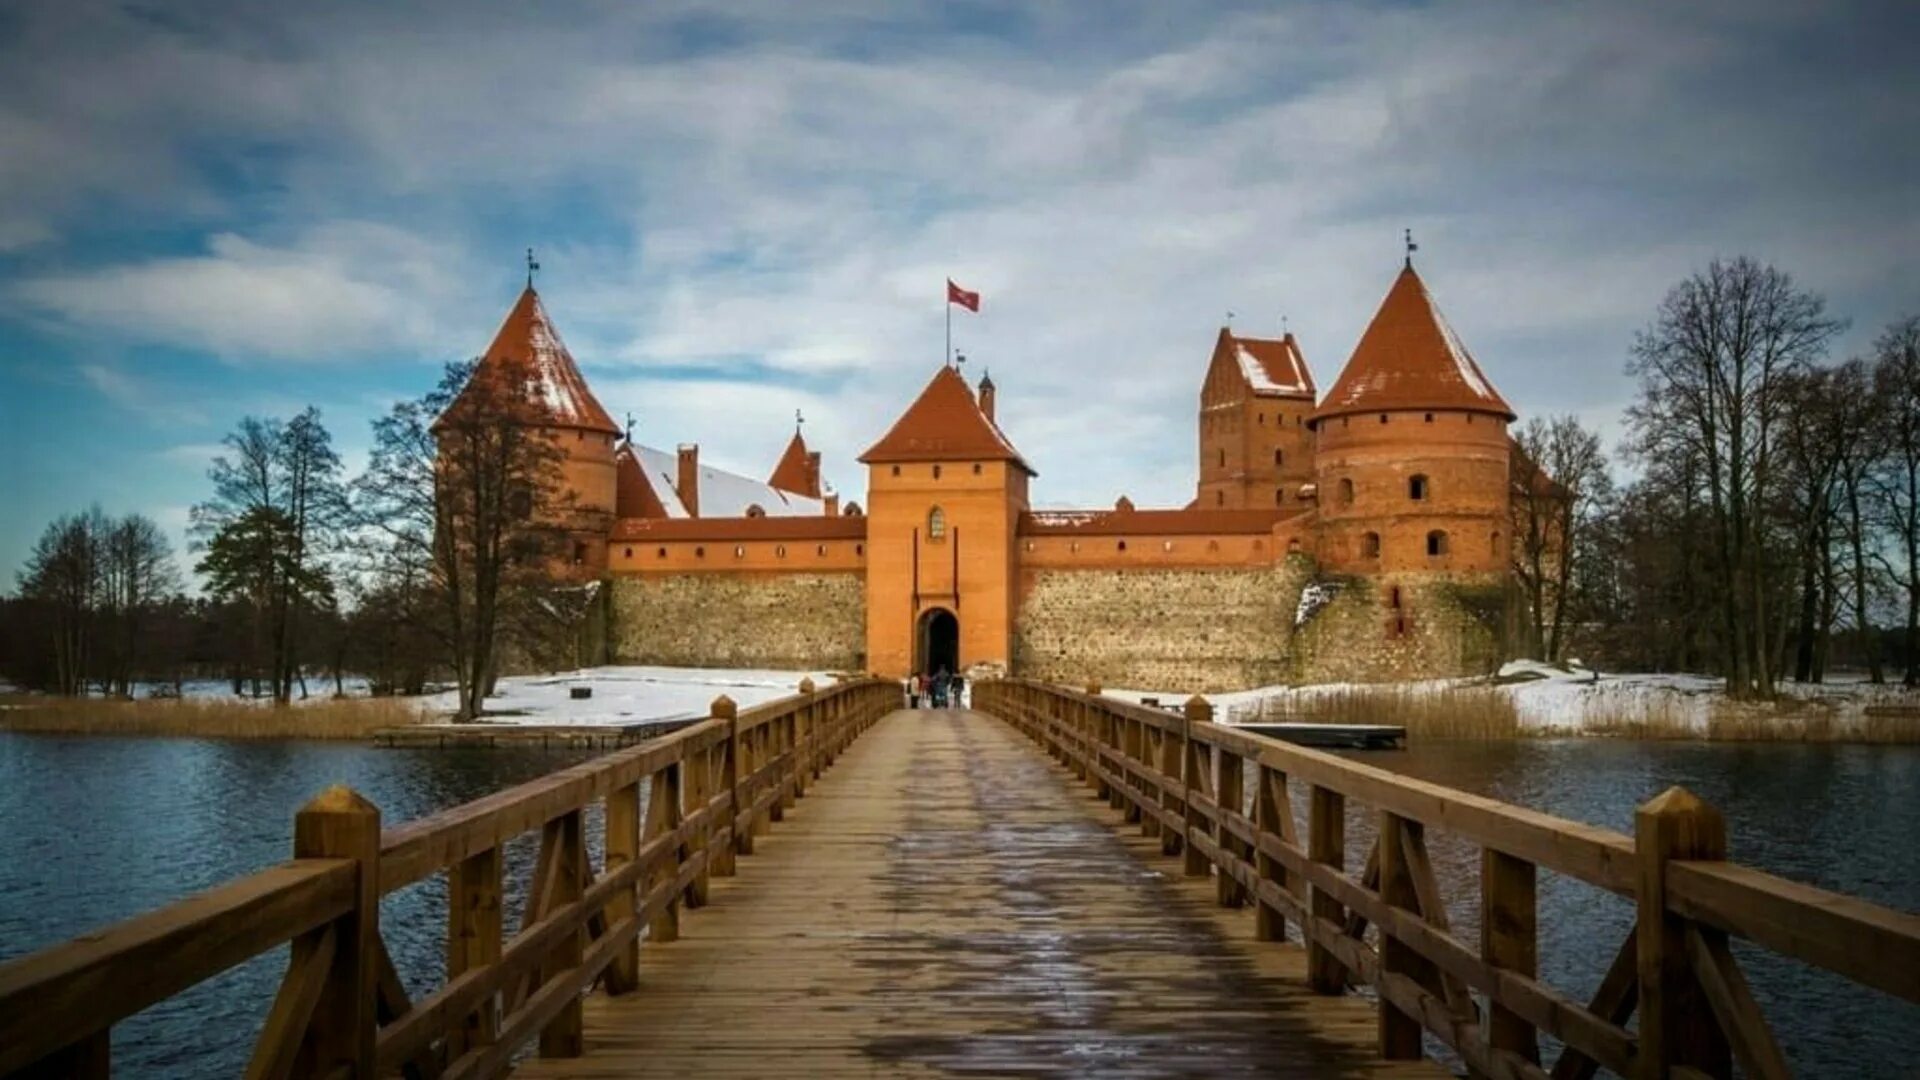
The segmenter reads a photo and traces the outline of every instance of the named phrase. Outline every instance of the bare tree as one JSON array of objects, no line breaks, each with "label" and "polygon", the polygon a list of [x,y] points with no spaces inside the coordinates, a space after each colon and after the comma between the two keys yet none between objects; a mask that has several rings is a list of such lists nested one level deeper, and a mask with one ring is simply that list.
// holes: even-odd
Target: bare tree
[{"label": "bare tree", "polygon": [[1770,696],[1775,675],[1769,631],[1772,610],[1766,508],[1774,494],[1785,379],[1816,361],[1843,324],[1826,316],[1823,298],[1797,288],[1788,274],[1743,256],[1729,261],[1717,260],[1670,291],[1652,323],[1636,337],[1628,370],[1641,381],[1640,398],[1629,411],[1634,451],[1649,460],[1675,454],[1689,454],[1702,464],[1728,692],[1736,696]]},{"label": "bare tree", "polygon": [[224,441],[228,451],[216,459],[208,474],[215,488],[213,498],[192,510],[196,542],[204,549],[221,534],[230,540],[220,560],[231,573],[228,580],[237,584],[243,576],[236,558],[249,556],[259,576],[247,577],[243,594],[252,606],[253,669],[266,672],[272,696],[279,702],[289,702],[299,665],[297,628],[301,611],[329,599],[323,558],[344,519],[345,505],[340,462],[317,410],[309,407],[291,421],[246,417]]},{"label": "bare tree", "polygon": [[1514,523],[1513,566],[1527,602],[1531,650],[1540,658],[1556,662],[1565,656],[1568,613],[1576,605],[1575,582],[1583,580],[1581,563],[1612,499],[1612,482],[1598,433],[1583,426],[1574,415],[1533,418],[1515,438],[1512,459]]},{"label": "bare tree", "polygon": [[1887,440],[1881,436],[1886,426],[1884,405],[1873,391],[1873,375],[1864,361],[1853,359],[1833,370],[1833,401],[1844,422],[1839,423],[1835,480],[1838,487],[1839,523],[1847,550],[1847,583],[1853,624],[1863,643],[1871,683],[1884,683],[1878,640],[1871,620],[1869,598],[1874,583],[1868,554],[1873,545],[1870,483],[1884,459]]},{"label": "bare tree", "polygon": [[437,627],[458,687],[458,719],[479,717],[497,670],[502,613],[517,595],[546,581],[558,536],[551,527],[572,498],[563,486],[561,448],[537,421],[543,406],[530,395],[537,382],[496,359],[495,366],[450,365],[438,387],[420,400],[401,403],[375,424],[375,446],[367,471],[354,485],[363,523],[384,537],[389,566],[430,580],[440,614]]},{"label": "bare tree", "polygon": [[1884,412],[1881,430],[1887,452],[1881,467],[1874,472],[1872,483],[1879,516],[1887,528],[1892,550],[1880,549],[1876,559],[1905,595],[1905,624],[1903,647],[1906,663],[1904,682],[1906,686],[1920,686],[1920,316],[1910,316],[1889,326],[1875,342],[1874,395]]}]

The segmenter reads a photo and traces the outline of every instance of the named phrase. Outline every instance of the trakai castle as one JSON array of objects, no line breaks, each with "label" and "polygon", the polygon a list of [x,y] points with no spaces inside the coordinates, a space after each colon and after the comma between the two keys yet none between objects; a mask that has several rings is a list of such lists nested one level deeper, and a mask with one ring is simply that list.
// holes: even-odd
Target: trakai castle
[{"label": "trakai castle", "polygon": [[995,385],[945,366],[858,459],[867,474],[863,503],[825,492],[821,459],[797,432],[764,481],[706,466],[694,444],[666,452],[629,440],[592,393],[531,286],[520,297],[481,362],[530,368],[565,460],[573,572],[609,583],[594,648],[609,663],[864,670],[897,677],[915,670],[994,668],[1062,682],[1194,692],[1290,682],[1384,679],[1476,672],[1496,661],[1504,620],[1511,508],[1508,426],[1515,415],[1446,322],[1412,265],[1401,270],[1331,389],[1322,396],[1297,340],[1244,338],[1222,329],[1198,378],[1196,498],[1182,508],[1030,509],[1038,472],[996,420]]}]

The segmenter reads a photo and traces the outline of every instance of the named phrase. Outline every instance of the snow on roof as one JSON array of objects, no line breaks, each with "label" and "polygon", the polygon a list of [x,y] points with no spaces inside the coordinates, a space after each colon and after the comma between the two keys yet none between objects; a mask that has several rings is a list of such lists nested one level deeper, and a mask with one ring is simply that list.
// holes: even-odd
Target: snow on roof
[{"label": "snow on roof", "polygon": [[1024,461],[995,422],[982,411],[975,396],[957,370],[943,365],[926,387],[883,437],[858,458],[862,463],[983,459],[1012,461],[1033,476],[1034,470]]},{"label": "snow on roof", "polygon": [[[817,516],[825,513],[823,501],[780,490],[764,482],[701,463],[698,468],[699,504],[702,517],[738,517],[746,515],[749,507],[757,507],[769,516]],[[677,492],[678,454],[635,443],[633,448],[640,463],[669,518],[685,518],[689,515]]]},{"label": "snow on roof", "polygon": [[1491,412],[1513,420],[1514,412],[1494,388],[1440,312],[1423,281],[1410,266],[1402,271],[1362,336],[1345,368],[1314,414],[1314,421],[1354,412],[1400,409],[1458,409]]},{"label": "snow on roof", "polygon": [[1291,334],[1278,341],[1233,337],[1235,357],[1249,387],[1257,395],[1312,396],[1315,389],[1303,358]]},{"label": "snow on roof", "polygon": [[[482,392],[478,387],[488,378],[513,377],[525,380],[531,422],[549,423],[618,435],[620,430],[592,393],[534,289],[526,287],[488,348],[462,397]],[[450,415],[462,407],[460,398],[447,410]]]}]

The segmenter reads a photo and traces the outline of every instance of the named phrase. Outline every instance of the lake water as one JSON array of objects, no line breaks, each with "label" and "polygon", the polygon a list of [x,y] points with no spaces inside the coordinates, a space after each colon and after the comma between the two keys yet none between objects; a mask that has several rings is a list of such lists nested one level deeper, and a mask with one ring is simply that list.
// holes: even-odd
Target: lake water
[{"label": "lake water", "polygon": [[[327,784],[345,781],[380,806],[389,823],[411,819],[573,763],[582,754],[539,750],[387,750],[333,743],[52,737],[0,733],[0,960],[136,914],[289,857],[292,813]],[[1607,739],[1424,744],[1408,752],[1365,754],[1369,762],[1579,820],[1630,832],[1634,805],[1672,784],[1684,784],[1728,814],[1734,856],[1772,871],[1910,910],[1920,905],[1920,748],[1635,743]],[[1800,1075],[1909,1077],[1920,1040],[1920,1008],[1742,949],[1742,964]],[[237,1073],[286,962],[280,949],[115,1027],[114,1058],[119,1075],[168,1077]],[[1578,999],[1590,995],[1633,917],[1626,901],[1547,873],[1540,882],[1542,975]],[[389,947],[416,997],[442,980],[444,889],[437,877],[386,899],[382,916]],[[1463,938],[1476,941],[1477,854],[1435,832],[1429,846],[1453,904],[1452,923]],[[516,925],[533,837],[509,849],[508,925]],[[1349,824],[1351,867],[1362,859],[1372,823],[1356,819]]]}]

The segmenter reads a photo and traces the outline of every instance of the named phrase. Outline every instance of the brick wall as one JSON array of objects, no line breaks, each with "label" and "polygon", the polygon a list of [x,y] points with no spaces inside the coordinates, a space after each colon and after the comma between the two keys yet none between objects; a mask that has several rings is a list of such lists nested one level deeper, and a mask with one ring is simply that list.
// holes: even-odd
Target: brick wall
[{"label": "brick wall", "polygon": [[612,662],[688,666],[861,670],[866,667],[865,584],[859,573],[789,573],[785,574],[684,574],[619,576],[613,580],[609,639]]},{"label": "brick wall", "polygon": [[1182,694],[1228,690],[1284,682],[1288,671],[1287,648],[1298,598],[1311,564],[1295,557],[1282,566],[1254,569],[1156,570],[1051,570],[1034,572],[1014,627],[1014,668],[1019,675],[1078,685],[1096,681],[1104,686],[1162,690]]}]

